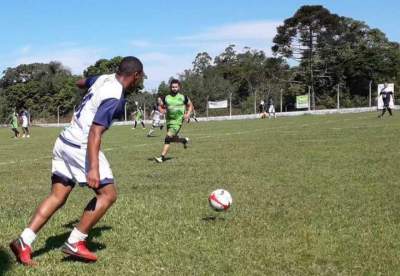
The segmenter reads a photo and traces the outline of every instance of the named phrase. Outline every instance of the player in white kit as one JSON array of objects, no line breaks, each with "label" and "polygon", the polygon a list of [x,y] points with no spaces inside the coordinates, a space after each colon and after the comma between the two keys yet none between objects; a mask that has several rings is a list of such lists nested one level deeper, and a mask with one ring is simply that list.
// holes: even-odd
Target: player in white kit
[{"label": "player in white kit", "polygon": [[29,126],[30,124],[30,117],[28,111],[24,109],[21,113],[22,125],[23,134],[22,138],[26,138],[25,137],[29,138],[30,136]]},{"label": "player in white kit", "polygon": [[154,105],[151,113],[150,116],[152,119],[152,126],[147,135],[149,137],[151,137],[154,132],[156,128],[159,128],[161,130],[162,130],[164,126],[162,122],[161,121],[163,115],[159,110],[157,105]]},{"label": "player in white kit", "polygon": [[102,135],[111,125],[113,119],[118,117],[123,113],[125,101],[124,96],[124,90],[134,87],[142,81],[144,75],[142,62],[134,57],[125,57],[121,62],[116,74],[105,75],[78,81],[78,87],[90,86],[88,92],[75,112],[71,125],[62,131],[55,143],[53,151],[52,170],[52,187],[49,196],[42,201],[28,225],[19,237],[9,244],[19,262],[25,265],[33,265],[31,246],[36,237],[37,232],[42,228],[51,217],[66,201],[76,183],[82,186],[87,186],[93,189],[95,196],[86,206],[79,222],[74,228],[62,249],[64,253],[77,257],[85,261],[97,261],[97,256],[88,250],[86,243],[86,239],[90,230],[103,216],[111,205],[115,202],[117,195],[113,174],[106,158],[100,150]]}]

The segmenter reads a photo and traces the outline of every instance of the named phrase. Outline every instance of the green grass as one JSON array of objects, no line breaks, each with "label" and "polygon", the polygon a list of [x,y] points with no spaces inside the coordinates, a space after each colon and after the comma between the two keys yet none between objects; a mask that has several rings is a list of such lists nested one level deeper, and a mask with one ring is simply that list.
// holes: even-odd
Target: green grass
[{"label": "green grass", "polygon": [[[34,245],[35,258],[40,264],[34,268],[27,268],[16,264],[7,244],[22,231],[36,207],[49,191],[52,147],[60,129],[33,128],[31,139],[12,140],[10,129],[0,129],[0,274],[13,275],[125,275],[129,274],[146,275],[338,275],[392,275],[400,273],[399,203],[400,199],[399,116],[378,120],[375,113],[320,116],[307,116],[269,120],[214,122],[185,125],[183,131],[193,142],[187,151],[177,145],[172,147],[169,161],[159,165],[148,159],[160,153],[163,137],[145,138],[145,131],[115,126],[106,134],[103,146],[118,183],[119,199],[90,234],[90,247],[97,252],[99,260],[95,265],[65,260],[58,247],[62,245],[92,194],[89,189],[76,187],[66,205],[57,213],[40,233]],[[207,196],[213,190],[220,187],[230,190],[235,203],[227,213],[217,214],[208,207]],[[215,215],[214,221],[206,218]]]}]

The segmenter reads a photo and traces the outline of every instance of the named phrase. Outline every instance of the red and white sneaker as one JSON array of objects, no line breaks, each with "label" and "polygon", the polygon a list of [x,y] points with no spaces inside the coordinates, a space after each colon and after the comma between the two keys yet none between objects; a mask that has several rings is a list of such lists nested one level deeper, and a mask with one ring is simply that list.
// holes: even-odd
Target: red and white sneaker
[{"label": "red and white sneaker", "polygon": [[9,246],[16,257],[17,261],[24,265],[31,266],[37,265],[35,264],[37,263],[33,261],[31,257],[32,253],[32,251],[31,247],[23,242],[22,238],[19,238],[12,241]]},{"label": "red and white sneaker", "polygon": [[80,258],[81,259],[85,261],[93,262],[97,261],[97,256],[88,249],[86,245],[86,241],[79,241],[79,242],[71,244],[72,243],[65,242],[62,248],[62,252],[69,255]]}]

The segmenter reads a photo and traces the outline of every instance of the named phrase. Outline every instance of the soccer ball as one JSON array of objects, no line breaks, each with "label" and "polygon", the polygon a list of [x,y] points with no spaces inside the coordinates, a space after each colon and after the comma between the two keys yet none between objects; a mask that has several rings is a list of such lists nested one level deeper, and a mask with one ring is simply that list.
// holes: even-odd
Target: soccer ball
[{"label": "soccer ball", "polygon": [[233,202],[231,194],[227,191],[223,189],[217,189],[210,194],[208,200],[209,200],[209,204],[212,209],[216,211],[225,211],[229,209]]}]

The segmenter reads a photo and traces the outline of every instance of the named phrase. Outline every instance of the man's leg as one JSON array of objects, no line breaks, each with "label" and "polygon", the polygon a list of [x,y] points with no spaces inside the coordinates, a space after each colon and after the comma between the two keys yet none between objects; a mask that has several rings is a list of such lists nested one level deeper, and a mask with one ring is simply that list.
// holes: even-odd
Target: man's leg
[{"label": "man's leg", "polygon": [[386,107],[384,107],[380,116],[378,117],[382,118],[386,111]]},{"label": "man's leg", "polygon": [[88,203],[78,224],[73,230],[70,235],[62,250],[64,253],[78,257],[83,259],[86,261],[97,261],[97,256],[91,252],[89,250],[86,246],[86,242],[85,241],[88,236],[89,232],[96,223],[103,217],[106,212],[112,205],[116,201],[117,197],[117,192],[114,184],[109,184],[107,185],[95,190],[96,196]]},{"label": "man's leg", "polygon": [[63,206],[73,188],[73,186],[60,183],[57,182],[52,185],[52,189],[50,195],[46,197],[38,207],[28,226],[29,229],[36,233],[38,232],[58,209]]},{"label": "man's leg", "polygon": [[15,255],[19,262],[25,265],[35,265],[31,258],[32,249],[31,248],[32,244],[36,238],[36,235],[40,230],[57,210],[64,204],[68,197],[74,185],[64,184],[61,183],[59,178],[53,176],[52,181],[53,183],[50,195],[46,197],[38,207],[27,228],[21,233],[20,237],[10,243],[10,247]]},{"label": "man's leg", "polygon": [[391,108],[389,107],[387,108],[390,115],[391,117],[393,115],[392,112]]},{"label": "man's leg", "polygon": [[96,195],[87,205],[84,211],[79,223],[76,227],[81,233],[88,234],[90,230],[103,216],[106,212],[113,204],[117,198],[117,193],[116,188],[114,184],[109,184],[96,190],[95,191]]}]

